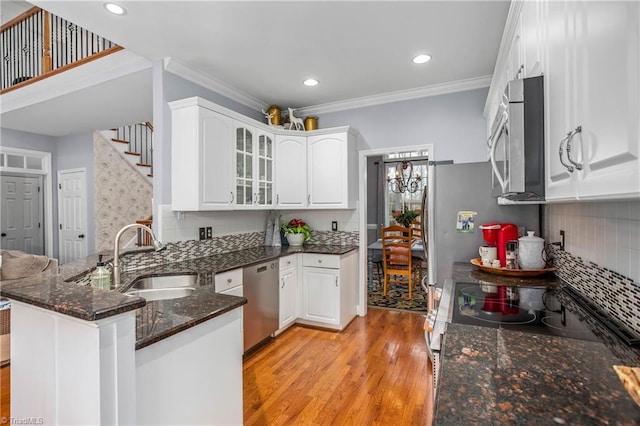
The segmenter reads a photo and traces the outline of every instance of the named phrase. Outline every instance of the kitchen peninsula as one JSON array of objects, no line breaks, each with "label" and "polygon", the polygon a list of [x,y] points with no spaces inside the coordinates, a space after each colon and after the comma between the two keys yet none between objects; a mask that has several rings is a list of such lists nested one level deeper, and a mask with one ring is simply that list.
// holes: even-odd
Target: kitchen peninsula
[{"label": "kitchen peninsula", "polygon": [[[214,274],[268,260],[303,252],[343,255],[356,249],[352,246],[316,246],[301,248],[257,247],[157,265],[126,272],[122,277],[122,286],[120,290],[102,291],[80,284],[97,256],[62,266],[59,273],[47,272],[29,278],[2,283],[0,294],[12,300],[12,416],[42,417],[44,424],[118,424],[200,423],[242,424],[242,308],[247,299],[215,292]],[[198,273],[198,285],[191,296],[178,299],[146,301],[139,297],[122,294],[137,277],[152,274],[179,274]],[[171,258],[171,248],[161,255]]]}]

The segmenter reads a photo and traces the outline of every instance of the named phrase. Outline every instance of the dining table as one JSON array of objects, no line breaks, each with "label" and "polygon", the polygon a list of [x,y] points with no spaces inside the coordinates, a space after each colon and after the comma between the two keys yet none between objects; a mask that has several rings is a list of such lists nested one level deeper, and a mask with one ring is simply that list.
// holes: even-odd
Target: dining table
[{"label": "dining table", "polygon": [[[368,252],[368,288],[372,288],[373,284],[373,272],[375,253],[382,253],[382,241],[383,240],[379,239],[372,243],[367,246]],[[426,261],[424,252],[422,241],[418,240],[415,240],[412,245],[412,257],[419,257]]]}]

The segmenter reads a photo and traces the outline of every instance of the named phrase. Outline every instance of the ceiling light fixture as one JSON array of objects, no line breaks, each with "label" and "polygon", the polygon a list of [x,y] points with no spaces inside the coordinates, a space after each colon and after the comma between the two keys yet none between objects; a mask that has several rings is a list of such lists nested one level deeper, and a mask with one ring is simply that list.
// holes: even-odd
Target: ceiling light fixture
[{"label": "ceiling light fixture", "polygon": [[431,56],[427,54],[421,54],[416,56],[412,59],[413,63],[418,64],[423,64],[431,60]]},{"label": "ceiling light fixture", "polygon": [[109,2],[111,3],[105,3],[104,6],[107,11],[113,14],[118,15],[123,15],[127,12],[126,11],[121,5],[114,3]]},{"label": "ceiling light fixture", "polygon": [[303,84],[306,86],[311,87],[315,86],[319,84],[319,81],[315,79],[311,78],[304,80]]}]

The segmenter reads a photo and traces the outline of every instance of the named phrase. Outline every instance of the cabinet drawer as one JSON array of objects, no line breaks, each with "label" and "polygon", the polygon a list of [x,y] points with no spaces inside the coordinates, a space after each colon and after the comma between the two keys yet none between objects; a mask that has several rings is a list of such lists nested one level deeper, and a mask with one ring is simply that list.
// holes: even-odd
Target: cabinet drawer
[{"label": "cabinet drawer", "polygon": [[215,275],[215,292],[221,292],[230,289],[243,284],[243,272],[241,268],[233,270],[218,274]]},{"label": "cabinet drawer", "polygon": [[284,257],[283,257],[279,259],[279,271],[295,268],[297,267],[297,255],[292,255]]},{"label": "cabinet drawer", "polygon": [[336,255],[306,253],[305,253],[303,255],[303,266],[317,267],[339,269],[340,267],[340,256]]}]

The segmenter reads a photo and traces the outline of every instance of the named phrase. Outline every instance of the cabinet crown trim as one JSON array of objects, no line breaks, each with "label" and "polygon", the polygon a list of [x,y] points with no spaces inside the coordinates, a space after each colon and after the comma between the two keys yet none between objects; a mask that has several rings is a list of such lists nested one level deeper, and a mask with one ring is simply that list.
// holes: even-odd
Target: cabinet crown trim
[{"label": "cabinet crown trim", "polygon": [[168,106],[172,111],[175,110],[197,106],[205,108],[233,119],[238,120],[257,128],[276,135],[301,135],[305,136],[322,135],[334,133],[350,133],[354,135],[359,135],[358,131],[350,126],[344,126],[320,129],[309,131],[302,131],[288,130],[283,128],[271,126],[241,114],[237,112],[217,104],[201,97],[194,97],[168,102]]}]

